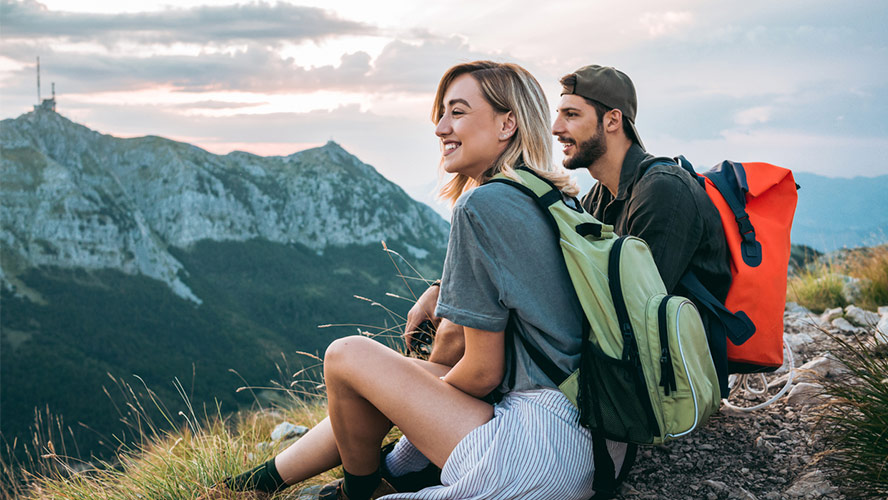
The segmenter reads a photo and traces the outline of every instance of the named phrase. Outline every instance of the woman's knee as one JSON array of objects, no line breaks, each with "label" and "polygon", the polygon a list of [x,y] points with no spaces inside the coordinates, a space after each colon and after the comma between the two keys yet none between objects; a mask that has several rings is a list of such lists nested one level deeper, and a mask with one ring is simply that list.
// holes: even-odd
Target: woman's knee
[{"label": "woman's knee", "polygon": [[324,365],[328,366],[343,362],[348,363],[350,358],[358,356],[360,352],[369,348],[368,343],[375,343],[374,341],[365,337],[358,335],[354,335],[337,339],[332,342],[325,351],[324,360]]}]

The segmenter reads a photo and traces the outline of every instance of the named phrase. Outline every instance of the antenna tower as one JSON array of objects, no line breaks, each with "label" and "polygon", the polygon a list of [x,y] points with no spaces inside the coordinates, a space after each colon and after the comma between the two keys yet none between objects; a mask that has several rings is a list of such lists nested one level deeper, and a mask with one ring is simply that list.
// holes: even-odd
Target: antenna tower
[{"label": "antenna tower", "polygon": [[38,105],[42,102],[41,98],[40,79],[40,60],[38,55],[37,60],[37,84],[38,102],[37,100]]}]

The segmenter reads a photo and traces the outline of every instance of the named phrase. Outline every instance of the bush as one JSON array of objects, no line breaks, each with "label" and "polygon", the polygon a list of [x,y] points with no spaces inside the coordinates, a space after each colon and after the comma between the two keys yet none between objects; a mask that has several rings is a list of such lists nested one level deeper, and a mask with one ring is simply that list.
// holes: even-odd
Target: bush
[{"label": "bush", "polygon": [[787,289],[788,300],[795,302],[814,312],[822,312],[827,309],[837,307],[844,307],[847,303],[844,294],[844,281],[840,275],[835,272],[835,265],[820,263],[807,266],[789,279]]},{"label": "bush", "polygon": [[874,247],[861,258],[850,263],[848,273],[861,279],[861,301],[859,305],[864,309],[875,310],[880,306],[888,305],[888,246]]},{"label": "bush", "polygon": [[856,340],[849,341],[833,336],[840,347],[834,354],[849,369],[845,375],[824,382],[826,393],[830,396],[826,404],[820,408],[821,416],[817,429],[828,445],[827,451],[821,453],[819,457],[827,475],[852,498],[886,498],[888,493],[888,410],[888,359],[876,345]]}]

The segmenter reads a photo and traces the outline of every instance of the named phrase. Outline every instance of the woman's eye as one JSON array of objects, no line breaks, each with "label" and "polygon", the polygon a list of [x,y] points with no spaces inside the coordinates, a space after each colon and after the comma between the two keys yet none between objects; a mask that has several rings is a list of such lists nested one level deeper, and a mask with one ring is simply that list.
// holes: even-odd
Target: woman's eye
[{"label": "woman's eye", "polygon": [[464,114],[463,111],[455,109],[451,111],[451,115],[456,116]]}]

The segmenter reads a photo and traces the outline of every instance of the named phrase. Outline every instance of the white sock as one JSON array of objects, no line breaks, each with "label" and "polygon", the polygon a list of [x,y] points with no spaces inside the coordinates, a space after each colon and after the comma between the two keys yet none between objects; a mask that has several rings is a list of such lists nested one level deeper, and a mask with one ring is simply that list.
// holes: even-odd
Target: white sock
[{"label": "white sock", "polygon": [[401,437],[392,451],[386,457],[385,465],[393,476],[397,477],[412,472],[420,471],[427,466],[430,462],[406,437]]}]

